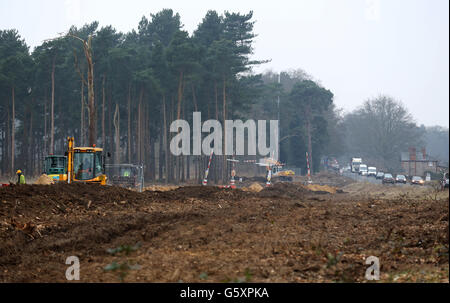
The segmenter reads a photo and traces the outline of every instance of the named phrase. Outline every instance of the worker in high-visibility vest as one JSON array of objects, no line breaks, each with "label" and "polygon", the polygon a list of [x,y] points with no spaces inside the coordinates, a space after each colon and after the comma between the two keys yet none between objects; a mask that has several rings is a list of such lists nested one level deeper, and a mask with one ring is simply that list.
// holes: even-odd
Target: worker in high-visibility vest
[{"label": "worker in high-visibility vest", "polygon": [[16,175],[17,173],[18,179],[17,184],[26,184],[25,177],[21,170],[17,170]]}]

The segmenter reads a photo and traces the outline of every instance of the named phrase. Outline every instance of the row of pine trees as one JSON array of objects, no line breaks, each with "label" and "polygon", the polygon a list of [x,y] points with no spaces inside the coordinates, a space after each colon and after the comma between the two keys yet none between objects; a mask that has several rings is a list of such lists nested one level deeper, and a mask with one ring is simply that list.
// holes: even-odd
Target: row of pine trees
[{"label": "row of pine trees", "polygon": [[[252,61],[254,38],[252,12],[245,14],[225,12],[222,16],[215,11],[209,11],[191,35],[183,29],[179,15],[167,8],[147,18],[143,16],[136,29],[124,34],[115,30],[112,26],[99,27],[98,21],[79,28],[72,26],[65,34],[45,41],[31,52],[29,48],[16,30],[0,30],[0,175],[11,176],[18,167],[30,175],[41,174],[44,155],[65,153],[67,136],[74,136],[76,145],[81,146],[96,144],[112,154],[111,163],[125,163],[144,164],[146,180],[176,183],[189,180],[200,182],[207,163],[207,156],[173,156],[168,149],[172,135],[169,131],[170,122],[177,119],[192,120],[192,111],[202,112],[202,120],[216,119],[222,122],[228,119],[264,118],[277,119],[277,109],[272,103],[279,95],[288,100],[286,92],[271,74],[255,74],[251,68],[267,61]],[[326,129],[319,129],[318,140],[311,141],[311,131],[302,138],[285,140],[286,147],[297,150],[299,154],[293,156],[285,151],[282,158],[304,158],[304,152],[316,144],[325,145]],[[225,182],[229,173],[229,161],[219,155],[213,162],[212,177],[215,182]],[[296,106],[283,107],[282,135],[289,137],[288,129],[300,125],[301,115],[293,116]],[[333,95],[328,91],[319,92],[319,98],[326,99],[319,114],[326,113]],[[285,73],[284,78],[291,81],[303,78]],[[317,121],[317,125],[326,125],[326,121]],[[314,121],[309,119],[309,128]]]}]

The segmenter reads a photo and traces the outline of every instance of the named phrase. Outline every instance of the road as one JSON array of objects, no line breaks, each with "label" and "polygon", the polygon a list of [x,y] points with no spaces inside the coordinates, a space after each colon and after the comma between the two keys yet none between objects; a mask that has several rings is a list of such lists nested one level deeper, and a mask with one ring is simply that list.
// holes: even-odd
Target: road
[{"label": "road", "polygon": [[[367,182],[375,184],[382,184],[382,180],[380,179],[375,179],[377,178],[370,176],[372,177],[363,176],[359,175],[359,174],[346,171],[344,173],[343,171],[343,176],[345,176],[353,179],[359,182]],[[398,183],[394,184],[390,184],[388,185],[403,186],[413,186],[409,183],[404,184],[402,183]]]}]

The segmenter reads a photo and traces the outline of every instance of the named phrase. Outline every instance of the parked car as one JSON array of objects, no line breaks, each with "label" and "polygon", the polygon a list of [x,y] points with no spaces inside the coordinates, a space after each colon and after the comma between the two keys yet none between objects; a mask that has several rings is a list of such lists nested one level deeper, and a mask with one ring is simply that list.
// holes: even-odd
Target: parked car
[{"label": "parked car", "polygon": [[395,180],[391,173],[385,173],[383,177],[382,182],[383,184],[392,183],[390,184],[395,184]]},{"label": "parked car", "polygon": [[382,172],[377,172],[376,177],[376,179],[383,179],[384,175],[384,173]]},{"label": "parked car", "polygon": [[376,167],[368,167],[368,169],[367,176],[369,177],[371,176],[376,177],[377,171]]},{"label": "parked car", "polygon": [[423,185],[424,183],[424,179],[423,181],[422,177],[418,176],[413,176],[411,180],[411,184],[419,185]]},{"label": "parked car", "polygon": [[397,184],[398,183],[401,183],[406,184],[407,182],[407,180],[405,176],[400,174],[401,175],[397,175],[395,180]]}]

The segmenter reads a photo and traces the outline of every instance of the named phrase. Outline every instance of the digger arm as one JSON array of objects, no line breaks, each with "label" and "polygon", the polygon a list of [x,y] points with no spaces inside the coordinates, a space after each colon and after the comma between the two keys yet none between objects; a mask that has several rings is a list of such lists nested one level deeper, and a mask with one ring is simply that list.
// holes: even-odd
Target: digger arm
[{"label": "digger arm", "polygon": [[73,166],[74,146],[74,138],[72,137],[68,137],[68,141],[67,160],[67,179],[68,183],[71,183],[73,180],[73,170],[74,170]]}]

